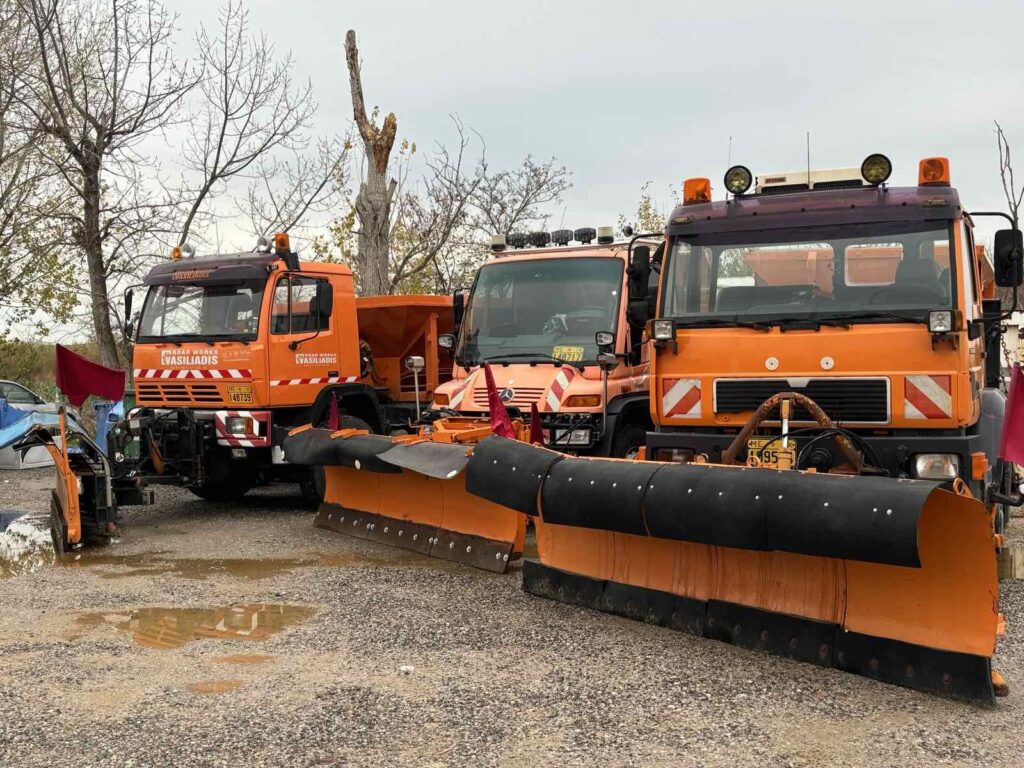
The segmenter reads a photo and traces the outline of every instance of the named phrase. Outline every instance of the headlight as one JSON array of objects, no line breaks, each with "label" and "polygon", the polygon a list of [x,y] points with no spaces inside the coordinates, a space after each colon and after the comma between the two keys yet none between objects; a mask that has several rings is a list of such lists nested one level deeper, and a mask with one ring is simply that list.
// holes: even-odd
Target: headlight
[{"label": "headlight", "polygon": [[931,311],[928,316],[928,328],[931,333],[945,333],[953,331],[953,313],[949,310],[938,310],[936,311]]},{"label": "headlight", "polygon": [[876,186],[881,184],[888,179],[891,174],[892,169],[891,162],[885,155],[879,154],[871,154],[863,162],[861,168],[861,174],[865,181],[870,184]]},{"label": "headlight", "polygon": [[952,480],[959,476],[959,456],[952,454],[929,453],[916,455],[914,462],[914,472],[915,476],[922,479],[937,480]]},{"label": "headlight", "polygon": [[230,434],[253,434],[253,420],[248,417],[244,417],[234,416],[225,418],[225,430]]},{"label": "headlight", "polygon": [[741,195],[749,189],[752,183],[753,178],[750,170],[741,164],[728,169],[725,175],[724,182],[725,186],[729,192],[735,195]]},{"label": "headlight", "polygon": [[657,319],[653,321],[653,336],[655,340],[662,341],[669,341],[675,338],[674,320],[669,319]]},{"label": "headlight", "polygon": [[574,429],[572,430],[560,431],[555,433],[555,443],[561,445],[589,445],[590,441],[590,430],[586,429]]},{"label": "headlight", "polygon": [[452,334],[442,334],[438,336],[437,342],[439,347],[443,349],[452,349],[455,345],[455,336]]}]

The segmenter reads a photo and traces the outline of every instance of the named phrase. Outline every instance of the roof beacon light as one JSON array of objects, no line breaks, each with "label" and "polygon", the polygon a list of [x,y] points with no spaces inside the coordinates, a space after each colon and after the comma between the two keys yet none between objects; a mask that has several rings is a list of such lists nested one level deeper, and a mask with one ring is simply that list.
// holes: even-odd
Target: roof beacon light
[{"label": "roof beacon light", "polygon": [[706,203],[711,201],[711,186],[709,178],[691,178],[684,181],[683,200],[684,204]]},{"label": "roof beacon light", "polygon": [[551,240],[549,232],[531,232],[528,236],[528,240],[532,246],[542,248],[550,244]]},{"label": "roof beacon light", "polygon": [[867,183],[874,186],[878,186],[885,182],[890,176],[892,171],[891,162],[884,154],[876,153],[868,156],[863,162],[861,166],[861,176]]},{"label": "roof beacon light", "polygon": [[181,253],[183,257],[191,259],[195,257],[195,247],[188,243],[184,243],[181,247]]},{"label": "roof beacon light", "polygon": [[274,236],[274,249],[276,253],[290,253],[290,244],[289,235],[286,233],[276,233]]},{"label": "roof beacon light", "polygon": [[271,244],[269,239],[264,235],[259,235],[257,239],[255,251],[259,253],[269,253],[271,249]]},{"label": "roof beacon light", "polygon": [[182,257],[182,250],[180,246],[175,246],[171,249],[170,260],[180,260]]},{"label": "roof beacon light", "polygon": [[551,234],[552,242],[557,246],[566,246],[573,238],[573,234],[572,230],[564,229],[554,230]]},{"label": "roof beacon light", "polygon": [[574,239],[583,244],[590,244],[595,239],[597,232],[592,228],[581,228],[574,231]]},{"label": "roof beacon light", "polygon": [[600,244],[610,244],[614,242],[614,228],[610,226],[602,226],[597,229],[597,242]]},{"label": "roof beacon light", "polygon": [[507,244],[514,249],[521,249],[526,247],[527,243],[527,236],[523,233],[512,232],[507,235]]},{"label": "roof beacon light", "polygon": [[919,178],[918,182],[919,186],[950,186],[950,175],[949,162],[948,158],[942,157],[934,157],[921,160],[919,166]]},{"label": "roof beacon light", "polygon": [[726,172],[724,178],[724,183],[727,190],[734,195],[738,196],[744,194],[751,186],[753,182],[753,177],[751,172],[747,167],[740,165],[730,167]]},{"label": "roof beacon light", "polygon": [[491,236],[490,248],[492,252],[501,252],[507,249],[507,245],[506,236],[503,234],[496,234]]}]

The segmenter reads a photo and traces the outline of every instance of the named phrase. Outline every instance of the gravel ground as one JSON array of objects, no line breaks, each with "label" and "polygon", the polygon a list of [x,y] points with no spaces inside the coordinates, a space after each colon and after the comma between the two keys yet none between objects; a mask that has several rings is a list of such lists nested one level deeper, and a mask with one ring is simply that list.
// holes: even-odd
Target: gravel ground
[{"label": "gravel ground", "polygon": [[[1024,743],[1018,729],[1024,694],[1024,581],[1003,582],[1002,600],[1009,633],[1001,640],[996,662],[1012,689],[993,709],[966,705],[528,596],[520,590],[518,572],[498,576],[342,537],[313,527],[310,514],[282,489],[260,490],[238,508],[202,502],[177,489],[158,489],[158,506],[127,510],[122,543],[76,563],[48,565],[0,581],[0,766],[458,766],[466,765],[609,766],[625,765],[722,766],[1020,766]],[[175,631],[208,614],[186,610],[175,617],[155,609],[210,609],[253,604],[287,604],[312,609],[270,619],[294,622],[262,641],[204,638],[176,647],[155,647],[154,628],[165,631],[161,643],[174,645]],[[0,508],[44,513],[52,471],[0,472]],[[136,643],[127,621],[138,608],[153,621]]]}]

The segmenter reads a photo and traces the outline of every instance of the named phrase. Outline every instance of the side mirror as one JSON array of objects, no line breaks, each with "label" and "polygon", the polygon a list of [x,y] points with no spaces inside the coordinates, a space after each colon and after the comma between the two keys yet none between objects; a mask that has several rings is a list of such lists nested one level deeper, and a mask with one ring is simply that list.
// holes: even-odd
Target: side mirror
[{"label": "side mirror", "polygon": [[439,347],[446,350],[452,350],[455,345],[455,336],[452,334],[442,334],[438,336],[437,342]]},{"label": "side mirror", "polygon": [[124,314],[126,321],[131,318],[133,302],[133,290],[130,288],[125,291],[124,298]]},{"label": "side mirror", "polygon": [[333,305],[334,295],[333,288],[330,282],[325,280],[317,281],[316,302],[318,315],[321,320],[330,318],[333,312]]},{"label": "side mirror", "polygon": [[627,271],[629,292],[630,299],[647,298],[650,272],[650,248],[645,245],[639,245],[633,248],[629,267]]},{"label": "side mirror", "polygon": [[614,353],[602,352],[597,355],[596,361],[603,372],[610,372],[616,368],[619,364],[619,359]]},{"label": "side mirror", "polygon": [[453,294],[453,317],[454,325],[456,328],[460,326],[464,316],[465,310],[465,293],[462,291],[458,291]]},{"label": "side mirror", "polygon": [[1005,229],[995,232],[993,256],[995,279],[996,284],[1001,287],[1016,287],[1021,285],[1024,275],[1021,263],[1024,252],[1024,238],[1021,231],[1017,229]]},{"label": "side mirror", "polygon": [[131,319],[126,320],[122,329],[124,338],[129,341],[134,341],[135,331],[135,322]]}]

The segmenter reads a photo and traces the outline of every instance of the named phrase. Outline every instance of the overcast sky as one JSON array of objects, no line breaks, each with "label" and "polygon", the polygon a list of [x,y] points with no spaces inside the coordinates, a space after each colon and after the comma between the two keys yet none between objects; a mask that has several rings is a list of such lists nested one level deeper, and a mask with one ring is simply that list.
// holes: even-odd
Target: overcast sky
[{"label": "overcast sky", "polygon": [[[292,49],[298,76],[311,79],[321,105],[317,124],[322,133],[344,130],[352,116],[342,49],[346,29],[357,30],[367,101],[397,114],[400,135],[424,144],[452,140],[451,112],[485,137],[490,163],[498,167],[516,163],[523,155],[555,156],[572,171],[573,188],[566,198],[564,226],[613,224],[618,213],[635,209],[640,186],[649,179],[661,205],[669,208],[684,177],[709,176],[719,199],[732,136],[732,158],[758,173],[805,168],[805,132],[810,131],[812,167],[858,166],[865,155],[882,151],[894,161],[893,184],[916,184],[917,161],[923,156],[948,155],[953,179],[969,209],[1002,207],[993,119],[999,120],[1020,151],[1020,175],[1024,180],[1024,107],[1021,60],[1024,2],[785,2],[565,0],[503,2],[436,0],[412,2],[298,0],[249,2],[253,24],[269,33],[281,50]],[[214,25],[218,5],[211,0],[168,0],[186,37],[201,22]]]}]

